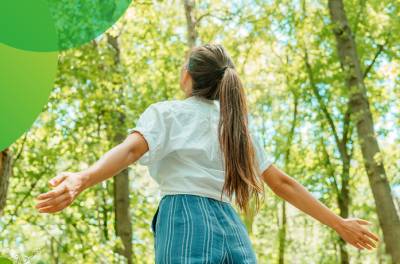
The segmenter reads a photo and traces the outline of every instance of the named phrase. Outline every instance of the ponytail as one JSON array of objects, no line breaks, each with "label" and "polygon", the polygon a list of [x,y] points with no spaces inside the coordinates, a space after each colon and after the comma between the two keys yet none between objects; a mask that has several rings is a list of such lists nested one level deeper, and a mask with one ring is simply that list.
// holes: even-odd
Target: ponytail
[{"label": "ponytail", "polygon": [[220,119],[218,128],[219,134],[219,140],[222,152],[224,155],[225,180],[222,192],[225,192],[230,198],[234,193],[236,202],[240,209],[247,213],[249,201],[255,195],[256,212],[259,208],[260,200],[257,194],[264,192],[263,184],[259,180],[259,167],[255,156],[255,152],[248,126],[248,112],[244,88],[236,71],[233,67],[226,67],[219,85]]},{"label": "ponytail", "polygon": [[191,50],[187,66],[188,71],[193,80],[192,91],[192,95],[198,96],[213,100],[219,100],[220,104],[220,118],[218,128],[218,137],[220,145],[224,158],[225,179],[221,195],[221,201],[224,191],[230,199],[235,194],[235,200],[240,209],[247,214],[249,201],[255,195],[256,212],[259,208],[260,200],[257,194],[264,191],[263,184],[259,177],[260,173],[251,136],[249,132],[248,123],[248,116],[246,99],[244,89],[240,79],[229,56],[225,50],[221,45],[206,44],[205,46],[195,47]]}]

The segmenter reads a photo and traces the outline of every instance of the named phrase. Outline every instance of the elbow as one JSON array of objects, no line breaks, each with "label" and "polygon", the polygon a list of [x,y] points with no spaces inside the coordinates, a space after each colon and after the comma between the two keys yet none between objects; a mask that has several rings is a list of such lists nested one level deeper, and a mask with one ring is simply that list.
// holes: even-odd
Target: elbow
[{"label": "elbow", "polygon": [[294,186],[295,182],[296,181],[278,168],[272,165],[269,169],[264,172],[263,177],[264,180],[269,187],[273,192],[279,196],[283,194],[288,192]]},{"label": "elbow", "polygon": [[283,181],[282,181],[277,184],[269,186],[272,191],[277,195],[280,197],[284,196],[282,195],[289,192],[287,191],[292,187],[290,183]]}]

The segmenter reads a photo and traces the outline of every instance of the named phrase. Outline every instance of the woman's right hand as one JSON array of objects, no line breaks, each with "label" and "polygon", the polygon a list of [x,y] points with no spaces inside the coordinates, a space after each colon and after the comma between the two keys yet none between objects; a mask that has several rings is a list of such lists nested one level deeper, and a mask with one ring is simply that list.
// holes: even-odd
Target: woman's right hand
[{"label": "woman's right hand", "polygon": [[49,181],[49,185],[54,188],[54,189],[46,193],[41,194],[37,197],[38,203],[36,207],[40,213],[53,213],[58,212],[69,206],[75,199],[85,188],[86,179],[86,175],[82,172],[72,173],[74,172],[62,172],[57,176]]},{"label": "woman's right hand", "polygon": [[54,213],[62,210],[71,204],[82,191],[90,187],[115,175],[123,169],[127,168],[131,164],[137,160],[149,150],[148,145],[144,137],[139,134],[141,133],[136,132],[128,135],[124,141],[110,150],[105,154],[94,164],[87,169],[81,172],[63,172],[56,177],[49,181],[49,183],[54,189],[37,197],[38,203],[36,207],[40,213]]}]

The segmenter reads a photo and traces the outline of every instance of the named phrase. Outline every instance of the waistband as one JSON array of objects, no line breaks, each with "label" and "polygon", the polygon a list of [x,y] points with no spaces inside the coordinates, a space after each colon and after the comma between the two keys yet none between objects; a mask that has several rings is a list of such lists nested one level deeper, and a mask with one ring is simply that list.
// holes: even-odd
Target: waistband
[{"label": "waistband", "polygon": [[215,195],[211,195],[199,193],[195,193],[191,192],[192,193],[178,192],[161,192],[161,200],[168,197],[177,196],[190,196],[194,198],[205,198],[210,199],[213,201],[222,203],[230,205],[233,203],[227,198],[223,196],[222,200],[221,201],[220,197],[216,197]]}]

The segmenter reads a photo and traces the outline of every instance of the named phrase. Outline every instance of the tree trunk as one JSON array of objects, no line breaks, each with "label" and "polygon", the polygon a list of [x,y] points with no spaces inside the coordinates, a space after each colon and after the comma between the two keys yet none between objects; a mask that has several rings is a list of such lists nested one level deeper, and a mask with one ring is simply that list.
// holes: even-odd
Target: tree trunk
[{"label": "tree trunk", "polygon": [[116,235],[120,237],[123,243],[124,247],[119,253],[126,257],[128,263],[132,263],[132,231],[130,215],[129,206],[130,202],[129,197],[129,181],[128,170],[121,171],[121,173],[114,177],[114,193],[115,223],[115,227]]},{"label": "tree trunk", "polygon": [[[115,219],[115,231],[117,236],[121,238],[125,249],[117,249],[119,253],[126,257],[128,264],[134,263],[132,261],[132,227],[129,206],[130,208],[129,189],[129,172],[127,168],[113,178],[113,182]],[[119,128],[114,137],[114,144],[120,144],[125,139],[126,135],[121,132],[125,126],[125,121],[126,117],[124,112],[118,112],[116,116],[118,121],[118,126]],[[112,46],[115,51],[114,61],[116,68],[117,73],[121,61],[120,58],[120,50],[118,38],[107,34],[107,42]],[[119,91],[120,95],[120,102],[124,103],[123,84],[115,84],[121,87]]]},{"label": "tree trunk", "polygon": [[[336,179],[336,172],[330,161],[329,155],[322,138],[321,139],[321,144],[323,147],[325,160],[329,175],[333,180],[333,187],[335,191],[338,205],[340,210],[340,216],[346,219],[349,215],[350,197],[349,190],[350,162],[352,155],[352,149],[349,149],[348,142],[351,138],[353,132],[350,128],[350,106],[349,104],[344,116],[342,124],[343,124],[343,134],[341,139],[339,136],[335,125],[331,115],[319,92],[319,90],[314,78],[313,71],[308,59],[308,54],[306,50],[305,55],[305,64],[312,90],[318,102],[320,109],[319,115],[323,115],[330,128],[332,134],[336,144],[337,149],[340,154],[342,165],[341,182],[340,187]],[[341,258],[341,264],[349,264],[349,256],[345,246],[347,244],[343,238],[339,237],[340,254]],[[321,122],[321,129],[324,130],[324,123]]]},{"label": "tree trunk", "polygon": [[[345,156],[349,158],[341,158],[342,165],[341,186],[338,185],[336,178],[336,173],[334,168],[330,161],[329,155],[324,144],[322,139],[321,139],[324,151],[324,154],[326,162],[326,166],[328,170],[330,178],[334,180],[332,184],[336,194],[337,203],[340,211],[339,213],[342,218],[348,218],[349,214],[350,201],[349,184],[350,166],[349,168],[350,160],[350,156]],[[341,264],[346,264],[350,263],[349,259],[349,255],[346,249],[346,244],[345,240],[341,237],[339,237],[339,244],[340,256]],[[346,149],[346,153],[348,153],[347,148]]]},{"label": "tree trunk", "polygon": [[375,201],[378,218],[382,231],[387,253],[390,254],[394,263],[400,264],[400,245],[399,241],[400,235],[400,220],[396,211],[390,187],[384,167],[382,157],[375,134],[373,121],[360,64],[356,48],[356,44],[348,23],[342,0],[330,0],[328,5],[330,14],[334,27],[333,31],[337,42],[337,49],[342,68],[346,74],[346,84],[349,90],[349,100],[351,108],[351,114],[354,119],[357,130],[358,138],[364,160],[364,164]]},{"label": "tree trunk", "polygon": [[195,15],[195,0],[182,0],[184,1],[184,5],[185,13],[187,24],[187,43],[189,48],[191,48],[195,46],[197,40],[197,36],[196,23],[197,23]]},{"label": "tree trunk", "polygon": [[[338,151],[339,149],[342,164],[341,185],[337,198],[340,211],[340,216],[344,218],[349,218],[349,208],[351,203],[349,187],[350,173],[350,162],[352,158],[353,148],[349,149],[348,144],[348,140],[352,138],[353,131],[349,132],[344,129],[342,140],[337,144]],[[349,255],[346,246],[346,241],[341,237],[339,237],[340,253],[341,259],[341,263],[346,264],[350,263],[349,259]],[[343,124],[344,128],[349,128],[350,126],[350,111],[347,111],[345,115]],[[348,106],[348,110],[351,108]]]},{"label": "tree trunk", "polygon": [[6,149],[1,152],[0,153],[0,215],[1,215],[4,209],[6,204],[7,194],[8,192],[9,180],[11,176],[12,170],[12,157],[10,149]]},{"label": "tree trunk", "polygon": [[[342,186],[340,190],[340,194],[337,197],[339,207],[340,211],[340,216],[344,218],[348,218],[349,216],[349,207],[350,203],[349,190],[349,183],[348,179],[349,175],[349,168],[343,172],[341,179],[342,177]],[[346,264],[350,263],[349,261],[349,257],[348,253],[346,249],[346,242],[341,236],[339,239],[340,252],[341,260],[341,264]]]},{"label": "tree trunk", "polygon": [[285,249],[286,245],[286,241],[287,225],[286,205],[286,204],[287,203],[283,200],[281,203],[281,208],[282,212],[281,219],[282,221],[281,225],[279,229],[279,246],[278,263],[281,264],[285,263],[284,258]]},{"label": "tree trunk", "polygon": [[[286,245],[287,223],[286,205],[286,201],[284,199],[281,204],[281,225],[279,229],[279,246],[278,259],[278,263],[281,264],[285,263],[285,259],[284,257]],[[293,105],[293,117],[290,131],[289,132],[287,144],[287,148],[285,152],[285,171],[289,172],[290,151],[293,140],[295,128],[296,127],[298,111],[298,98],[295,92],[293,92],[294,101]],[[289,83],[288,78],[286,83]]]}]

